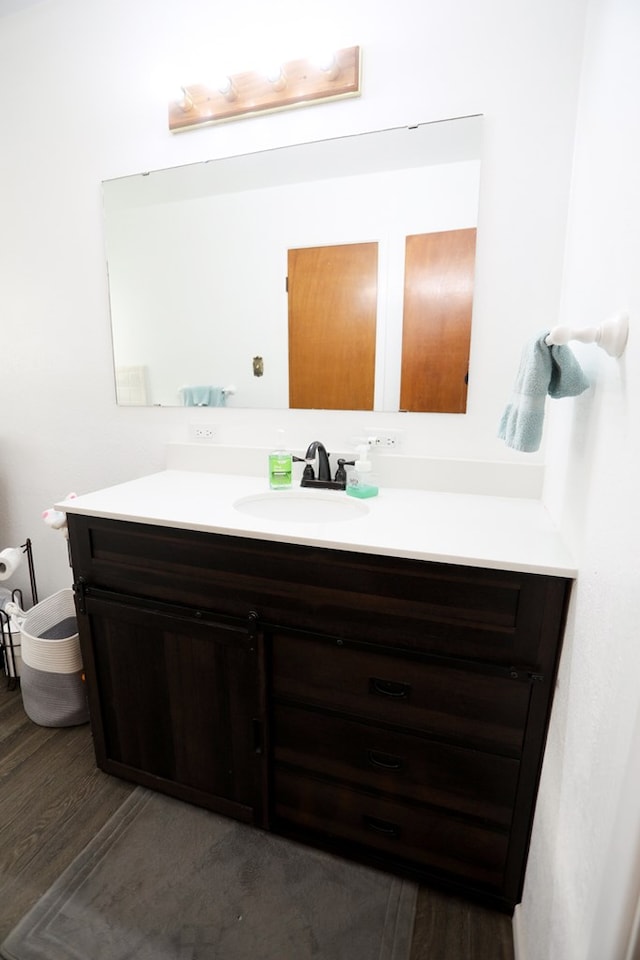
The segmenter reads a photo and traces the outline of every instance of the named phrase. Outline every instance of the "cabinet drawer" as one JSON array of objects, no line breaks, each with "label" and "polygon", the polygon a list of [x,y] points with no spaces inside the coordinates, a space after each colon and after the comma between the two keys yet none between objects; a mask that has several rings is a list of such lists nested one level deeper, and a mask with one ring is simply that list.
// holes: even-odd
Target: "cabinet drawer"
[{"label": "cabinet drawer", "polygon": [[530,684],[497,674],[426,662],[353,645],[332,643],[324,638],[300,637],[294,634],[277,633],[273,635],[272,658],[272,683],[275,697],[394,725],[481,748],[518,756],[521,749],[530,696]]},{"label": "cabinet drawer", "polygon": [[566,606],[570,581],[561,578],[335,550],[320,547],[222,535],[69,514],[68,522],[75,577],[83,578],[89,586],[190,606],[242,619],[254,610],[262,622],[356,640],[364,638],[376,643],[446,656],[476,659],[507,666],[527,666],[538,672],[552,671],[558,633]]},{"label": "cabinet drawer", "polygon": [[445,808],[508,828],[510,824],[520,764],[517,760],[431,741],[409,734],[278,703],[274,711],[272,735],[274,761],[298,767],[315,774],[351,782],[355,786],[378,791]]},{"label": "cabinet drawer", "polygon": [[276,827],[291,824],[299,828],[368,847],[394,858],[498,888],[502,881],[508,846],[506,833],[450,816],[440,812],[403,803],[277,769],[274,774]]}]

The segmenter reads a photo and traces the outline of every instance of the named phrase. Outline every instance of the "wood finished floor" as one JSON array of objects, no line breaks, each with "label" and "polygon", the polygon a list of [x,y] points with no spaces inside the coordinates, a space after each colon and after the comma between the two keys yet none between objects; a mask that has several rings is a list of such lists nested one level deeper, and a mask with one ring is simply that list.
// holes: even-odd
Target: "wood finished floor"
[{"label": "wood finished floor", "polygon": [[[83,848],[135,787],[96,770],[89,726],[61,729],[43,728],[32,723],[25,715],[19,690],[9,691],[4,678],[0,674],[0,942]],[[420,889],[411,960],[514,960],[510,917],[425,889]]]}]

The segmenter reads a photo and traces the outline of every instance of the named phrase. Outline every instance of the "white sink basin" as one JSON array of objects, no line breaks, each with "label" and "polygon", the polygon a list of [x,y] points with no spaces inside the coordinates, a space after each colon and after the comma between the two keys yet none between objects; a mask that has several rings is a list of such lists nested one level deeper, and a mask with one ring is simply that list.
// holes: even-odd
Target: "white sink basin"
[{"label": "white sink basin", "polygon": [[234,508],[244,514],[262,519],[300,523],[316,523],[339,522],[356,519],[368,514],[368,507],[359,501],[352,499],[340,492],[324,493],[301,489],[293,491],[277,491],[241,498],[233,504]]}]

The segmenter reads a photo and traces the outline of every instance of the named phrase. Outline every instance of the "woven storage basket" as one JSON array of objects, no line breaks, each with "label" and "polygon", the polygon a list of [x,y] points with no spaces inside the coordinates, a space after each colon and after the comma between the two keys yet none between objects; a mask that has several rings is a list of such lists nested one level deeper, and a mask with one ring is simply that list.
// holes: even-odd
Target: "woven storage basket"
[{"label": "woven storage basket", "polygon": [[11,617],[20,625],[22,662],[21,669],[21,687],[24,709],[31,720],[39,725],[55,727],[70,726],[88,722],[89,718],[80,647],[75,616],[75,607],[72,589],[63,589],[37,604],[29,612]]}]

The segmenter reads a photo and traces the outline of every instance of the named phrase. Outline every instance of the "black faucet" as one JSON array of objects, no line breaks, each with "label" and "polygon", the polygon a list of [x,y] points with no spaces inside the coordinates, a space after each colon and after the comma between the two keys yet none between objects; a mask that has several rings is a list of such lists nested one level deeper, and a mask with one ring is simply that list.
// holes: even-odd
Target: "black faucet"
[{"label": "black faucet", "polygon": [[[331,478],[329,456],[323,443],[319,441],[314,441],[309,445],[304,458],[305,466],[302,476],[301,487],[309,487],[344,490],[346,486],[346,472],[344,468],[345,460],[339,460],[335,479]],[[313,468],[317,457],[317,475]]]},{"label": "black faucet", "polygon": [[308,479],[315,479],[315,475],[313,471],[313,464],[317,454],[318,464],[317,480],[323,481],[327,481],[331,479],[329,460],[329,456],[323,443],[319,441],[313,441],[309,446],[305,455],[305,459],[307,466],[306,470]]}]

